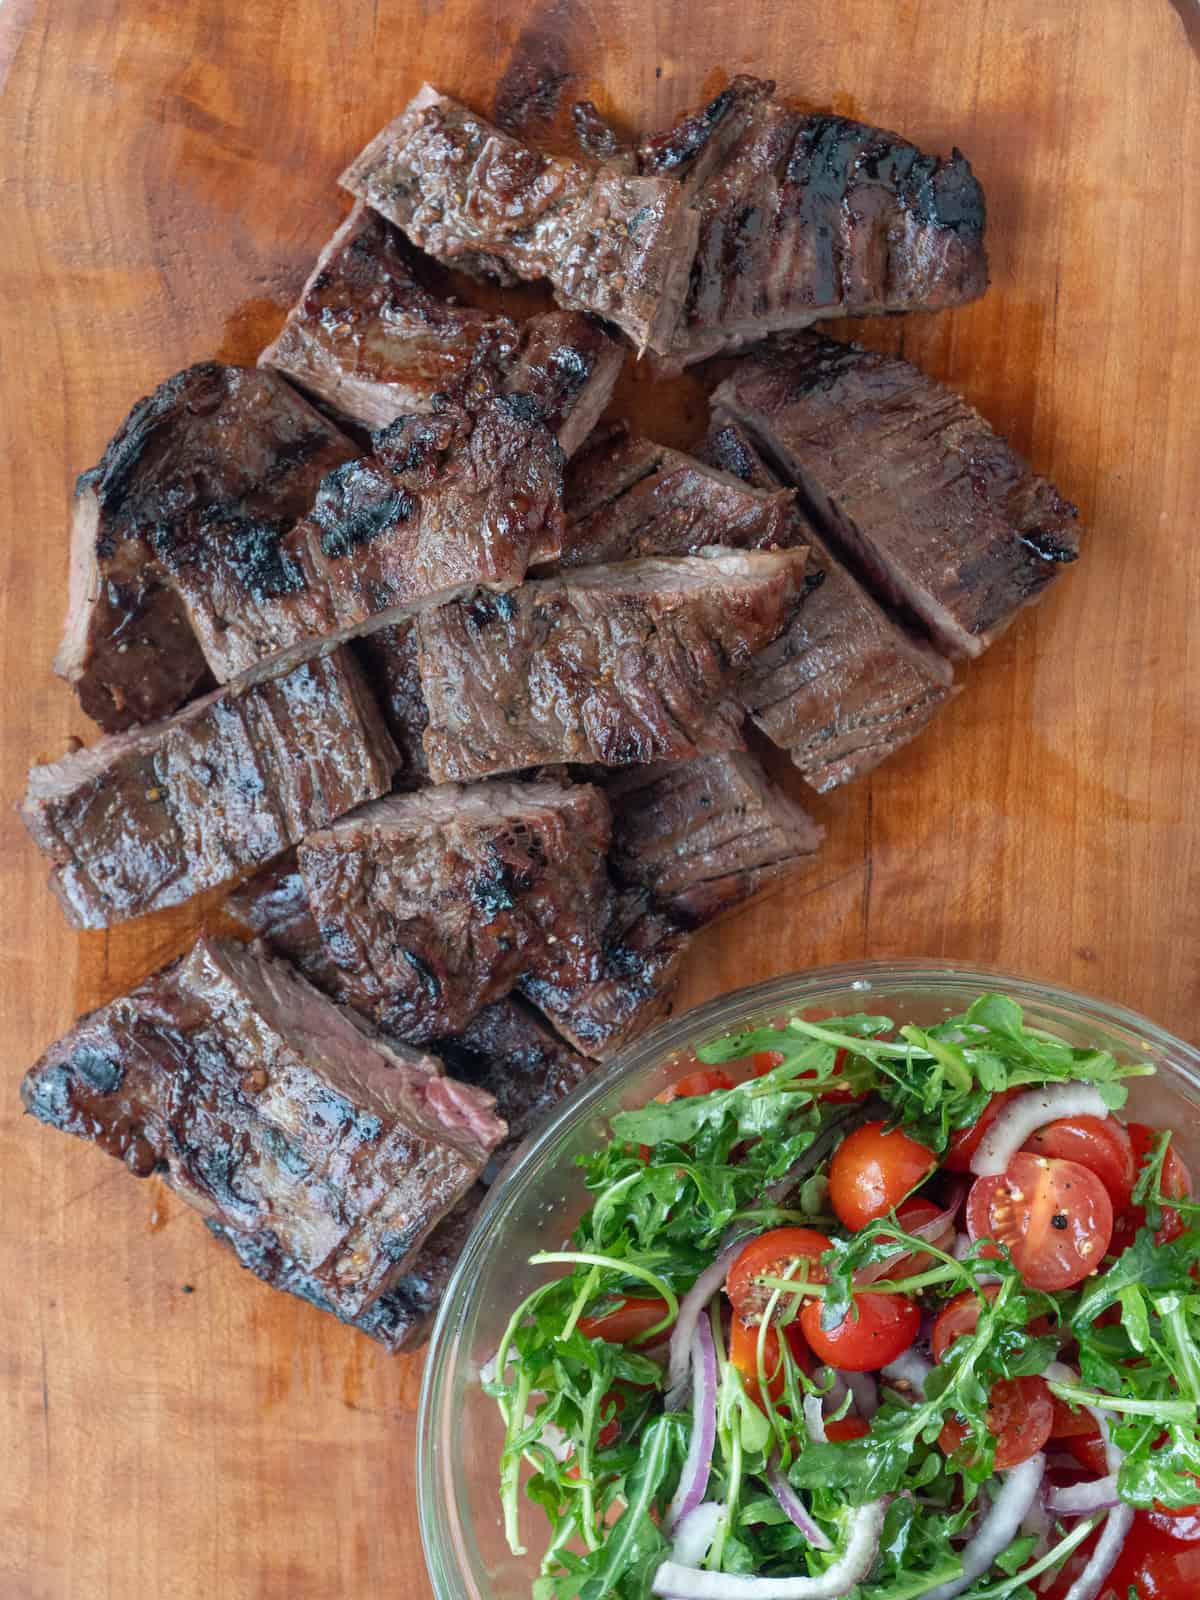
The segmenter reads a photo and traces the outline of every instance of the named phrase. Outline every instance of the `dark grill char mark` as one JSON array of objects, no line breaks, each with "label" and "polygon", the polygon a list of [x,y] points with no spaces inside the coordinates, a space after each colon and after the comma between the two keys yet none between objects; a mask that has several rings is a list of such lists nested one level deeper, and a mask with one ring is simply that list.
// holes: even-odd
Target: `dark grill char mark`
[{"label": "dark grill char mark", "polygon": [[506,616],[487,598],[447,605],[418,618],[421,676],[431,723],[424,736],[430,771],[437,781],[463,780],[545,764],[577,762],[623,765],[743,746],[739,715],[728,699],[738,675],[785,627],[803,581],[804,551],[638,561],[571,572],[563,578],[529,582],[504,597]]},{"label": "dark grill char mark", "polygon": [[302,842],[297,860],[313,919],[336,970],[337,995],[370,1016],[390,1033],[410,1041],[426,1041],[461,1031],[483,1006],[507,994],[523,973],[532,968],[556,978],[590,976],[608,894],[605,858],[610,836],[610,811],[596,789],[546,782],[434,787],[377,802]]},{"label": "dark grill char mark", "polygon": [[55,864],[50,883],[70,921],[78,927],[101,927],[182,901],[268,860],[315,828],[386,791],[398,756],[353,660],[341,650],[239,694],[224,689],[193,703],[167,721],[101,740],[97,745],[32,769],[21,814],[30,834]]},{"label": "dark grill char mark", "polygon": [[504,370],[501,381],[504,391],[516,396],[526,395],[537,404],[537,415],[556,436],[565,456],[570,457],[592,430],[608,402],[624,361],[625,346],[598,318],[575,311],[557,311],[533,317],[523,326],[519,352]]},{"label": "dark grill char mark", "polygon": [[832,546],[888,604],[917,619],[939,648],[953,656],[978,656],[1077,554],[1076,511],[1046,479],[1038,477],[972,407],[906,362],[812,335],[800,335],[747,357],[715,392],[714,403],[742,422],[789,481],[798,485]]},{"label": "dark grill char mark", "polygon": [[630,434],[623,423],[597,433],[587,448],[570,463],[563,488],[567,528],[559,569],[648,556],[695,555],[712,546],[757,550],[784,548],[797,542],[792,491],[753,487],[690,456]]},{"label": "dark grill char mark", "polygon": [[[781,638],[758,657],[743,681],[742,698],[760,730],[787,752],[808,783],[821,793],[864,774],[920,733],[953,690],[951,669],[943,658],[886,614],[828,548],[804,513],[793,507],[797,537],[811,547],[810,593]],[[714,464],[762,489],[779,484],[741,428],[717,411],[702,452]]]},{"label": "dark grill char mark", "polygon": [[258,363],[278,369],[348,419],[370,429],[382,428],[402,414],[434,411],[438,396],[493,383],[493,370],[503,366],[517,349],[518,330],[509,318],[453,304],[423,288],[414,271],[414,254],[397,229],[358,203],[324,248],[278,338],[261,355]]},{"label": "dark grill char mark", "polygon": [[548,428],[537,417],[521,416],[512,396],[496,395],[472,403],[472,410],[447,402],[438,414],[400,417],[376,434],[372,454],[344,462],[322,479],[307,515],[264,549],[261,571],[213,556],[213,541],[159,551],[183,597],[209,663],[220,682],[273,673],[346,637],[397,621],[419,608],[480,585],[509,586],[520,583],[530,562],[554,558],[561,539],[562,452]]},{"label": "dark grill char mark", "polygon": [[[140,1175],[161,1169],[174,1190],[221,1228],[253,1233],[268,1229],[279,1247],[343,1317],[359,1317],[410,1269],[426,1236],[469,1190],[506,1130],[492,1113],[492,1097],[441,1076],[437,1061],[380,1039],[320,995],[287,967],[228,941],[202,939],[187,956],[77,1024],[27,1075],[22,1089],[27,1108],[47,1123],[94,1142]],[[120,1075],[95,1072],[96,1059],[119,1064]]]},{"label": "dark grill char mark", "polygon": [[68,614],[54,670],[74,686],[86,713],[111,733],[168,715],[212,681],[181,596],[175,593],[160,558],[189,550],[234,564],[248,586],[286,588],[296,576],[278,563],[278,537],[308,508],[322,474],[354,453],[354,446],[276,375],[204,362],[175,375],[135,405],[96,467],[79,478],[73,520]]},{"label": "dark grill char mark", "polygon": [[696,236],[696,223],[678,186],[669,180],[625,174],[618,167],[541,155],[426,84],[402,114],[373,140],[342,176],[342,184],[402,228],[411,240],[436,258],[502,282],[548,278],[561,305],[602,315],[625,331],[639,349],[665,350],[677,319]]},{"label": "dark grill char mark", "polygon": [[700,240],[691,268],[688,295],[671,354],[685,363],[823,318],[952,306],[976,298],[986,287],[984,196],[965,158],[956,149],[948,161],[924,154],[895,134],[836,116],[804,116],[771,99],[773,83],[740,77],[707,107],[641,145],[642,171],[679,173],[700,220]]},{"label": "dark grill char mark", "polygon": [[809,864],[821,844],[822,832],[797,804],[771,783],[757,760],[746,753],[709,755],[690,762],[666,763],[612,774],[605,786],[614,810],[612,866],[621,882],[644,889],[684,927],[697,927],[744,902],[768,884]]},{"label": "dark grill char mark", "polygon": [[521,993],[546,1015],[558,1032],[584,1055],[605,1060],[667,1013],[690,936],[670,914],[657,910],[643,891],[634,890],[614,898],[597,957],[595,977],[580,981],[561,981],[530,972],[521,982]]}]

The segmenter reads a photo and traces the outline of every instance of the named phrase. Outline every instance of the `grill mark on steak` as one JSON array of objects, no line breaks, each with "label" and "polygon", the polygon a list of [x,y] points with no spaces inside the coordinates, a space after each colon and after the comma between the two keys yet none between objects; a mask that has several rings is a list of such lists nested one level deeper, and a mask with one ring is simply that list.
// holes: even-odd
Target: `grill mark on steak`
[{"label": "grill mark on steak", "polygon": [[50,882],[68,920],[78,927],[102,927],[180,902],[268,860],[317,826],[386,791],[398,757],[354,661],[342,650],[239,693],[217,690],[163,722],[102,739],[94,746],[31,769],[21,815],[31,836],[54,864]]},{"label": "grill mark on steak", "polygon": [[[830,550],[806,515],[794,507],[797,535],[811,548],[810,592],[782,636],[753,662],[742,683],[741,695],[758,728],[779,747],[786,750],[808,784],[821,793],[866,773],[921,732],[954,689],[950,665],[929,646],[886,614]],[[717,409],[701,453],[729,472],[763,489],[779,484],[744,431]]]},{"label": "grill mark on steak", "polygon": [[567,526],[559,569],[648,556],[696,555],[713,546],[759,550],[803,544],[793,512],[794,493],[776,484],[770,488],[749,487],[738,479],[697,459],[630,434],[623,424],[604,431],[570,463],[564,483],[564,508]]},{"label": "grill mark on steak", "polygon": [[297,861],[313,918],[337,973],[338,996],[367,1014],[392,1035],[421,1043],[461,1031],[483,1006],[506,995],[530,967],[557,978],[591,976],[599,923],[607,907],[608,882],[605,859],[612,828],[608,805],[595,788],[546,781],[434,787],[376,802],[302,842]]},{"label": "grill mark on steak", "polygon": [[730,699],[738,675],[785,627],[803,579],[804,551],[780,553],[720,553],[704,558],[652,559],[575,571],[561,578],[532,581],[504,596],[503,610],[483,595],[423,614],[417,621],[422,682],[430,720],[423,739],[431,773],[437,781],[469,779],[541,765],[575,762],[621,765],[742,747],[740,714]]},{"label": "grill mark on steak", "polygon": [[68,611],[54,670],[75,688],[84,711],[110,733],[171,714],[213,680],[181,597],[173,591],[158,552],[210,541],[235,562],[269,561],[280,532],[307,509],[323,473],[355,453],[355,446],[276,375],[209,362],[180,371],[135,405],[96,466],[79,479],[72,522]]},{"label": "grill mark on steak", "polygon": [[519,416],[512,396],[486,396],[472,411],[448,402],[438,414],[400,417],[376,434],[372,454],[342,463],[321,481],[309,513],[272,543],[265,539],[261,561],[247,570],[223,558],[221,542],[209,538],[160,552],[187,606],[209,664],[220,681],[251,680],[276,671],[354,634],[372,630],[481,584],[503,588],[521,582],[529,562],[554,558],[561,540],[562,451],[542,421]]},{"label": "grill mark on steak", "polygon": [[359,202],[327,243],[277,339],[259,356],[259,364],[275,368],[330,406],[340,416],[373,430],[386,426],[401,415],[435,410],[437,397],[481,384],[490,389],[493,369],[504,365],[517,349],[519,331],[509,317],[451,303],[422,286],[414,269],[414,253],[398,229]]},{"label": "grill mark on steak", "polygon": [[511,395],[527,395],[537,402],[538,416],[555,435],[565,456],[570,457],[593,429],[610,398],[624,360],[625,347],[597,317],[576,311],[555,311],[532,317],[523,326],[519,351],[502,376],[502,390]]},{"label": "grill mark on steak", "polygon": [[540,154],[426,84],[403,113],[373,140],[342,175],[341,184],[402,228],[415,244],[446,263],[505,282],[547,278],[563,307],[599,313],[623,329],[638,348],[667,349],[686,287],[687,266],[695,250],[697,223],[679,186],[669,180],[625,174],[616,167]]},{"label": "grill mark on steak", "polygon": [[952,656],[978,656],[1079,552],[1075,508],[1018,456],[965,401],[902,360],[812,335],[798,335],[744,359],[714,393],[715,404],[737,418],[807,499],[832,547],[886,603],[917,618],[939,649]]},{"label": "grill mark on steak", "polygon": [[566,982],[530,972],[521,980],[520,992],[545,1014],[559,1034],[583,1054],[603,1061],[668,1013],[690,935],[672,916],[654,907],[645,891],[633,890],[614,897],[601,943],[597,950],[598,973],[589,980]]},{"label": "grill mark on steak", "polygon": [[699,242],[691,265],[688,295],[670,355],[686,363],[828,317],[944,307],[977,298],[987,286],[984,193],[958,149],[946,160],[924,154],[898,135],[834,115],[804,116],[772,100],[773,83],[740,76],[707,107],[640,145],[642,171],[678,173],[699,219]]},{"label": "grill mark on steak", "polygon": [[[52,1125],[92,1141],[141,1175],[157,1169],[187,1202],[225,1229],[271,1231],[281,1250],[314,1280],[341,1316],[357,1317],[402,1277],[433,1227],[468,1191],[506,1130],[493,1114],[491,1096],[441,1077],[437,1061],[383,1040],[319,994],[286,966],[230,941],[201,939],[189,954],[102,1009],[83,1018],[27,1074],[22,1091],[27,1110]],[[96,1079],[96,1057],[114,1066]]]},{"label": "grill mark on steak", "polygon": [[318,1280],[281,1249],[278,1238],[270,1229],[246,1233],[206,1217],[205,1222],[213,1237],[234,1251],[240,1264],[272,1288],[285,1291],[370,1336],[392,1353],[415,1351],[427,1341],[440,1300],[468,1237],[486,1191],[477,1184],[427,1236],[401,1277],[358,1316],[341,1316]]},{"label": "grill mark on steak", "polygon": [[747,900],[769,883],[812,863],[824,833],[795,802],[769,781],[759,762],[747,753],[724,753],[614,773],[604,784],[614,813],[612,863],[615,876],[628,886],[643,888],[682,925],[694,929]]}]

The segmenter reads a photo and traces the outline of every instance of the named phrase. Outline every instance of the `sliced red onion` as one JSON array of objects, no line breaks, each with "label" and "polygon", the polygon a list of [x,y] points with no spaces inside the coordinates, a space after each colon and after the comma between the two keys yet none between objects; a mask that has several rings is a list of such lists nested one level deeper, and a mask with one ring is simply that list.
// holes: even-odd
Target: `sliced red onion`
[{"label": "sliced red onion", "polygon": [[881,1375],[886,1379],[908,1385],[923,1400],[925,1382],[932,1370],[931,1362],[911,1348],[881,1369]]},{"label": "sliced red onion", "polygon": [[1092,1086],[1078,1083],[1050,1084],[1026,1091],[1009,1102],[990,1125],[971,1160],[971,1171],[977,1176],[1001,1175],[1005,1172],[1011,1159],[1038,1128],[1061,1118],[1087,1115],[1103,1118],[1108,1115],[1108,1108],[1099,1091]]},{"label": "sliced red onion", "polygon": [[679,1409],[679,1403],[672,1404],[674,1393],[684,1382],[687,1376],[695,1329],[712,1296],[720,1289],[734,1260],[754,1234],[747,1234],[730,1243],[702,1273],[680,1302],[670,1340],[666,1383],[669,1392],[668,1409]]},{"label": "sliced red onion", "polygon": [[1110,1474],[1104,1477],[1061,1487],[1052,1487],[1046,1499],[1047,1509],[1056,1516],[1085,1515],[1110,1508],[1119,1502],[1115,1477]]},{"label": "sliced red onion", "polygon": [[999,1554],[1013,1541],[1038,1494],[1045,1468],[1045,1457],[1040,1453],[1002,1475],[1002,1487],[975,1535],[960,1553],[964,1571],[959,1577],[926,1590],[920,1600],[951,1600],[991,1567]]},{"label": "sliced red onion", "polygon": [[726,1509],[722,1503],[714,1501],[700,1503],[681,1519],[674,1535],[671,1559],[684,1566],[695,1567],[704,1559],[713,1541]]},{"label": "sliced red onion", "polygon": [[[914,1236],[945,1249],[954,1235],[954,1221],[960,1202],[956,1200],[953,1204],[944,1209],[924,1224],[905,1230]],[[854,1276],[855,1283],[861,1286],[875,1281],[883,1275],[888,1273],[900,1276],[896,1269],[915,1256],[916,1252],[906,1251],[862,1267]]]},{"label": "sliced red onion", "polygon": [[1134,1508],[1124,1503],[1120,1503],[1109,1511],[1101,1534],[1083,1571],[1068,1590],[1065,1600],[1094,1600],[1101,1590],[1122,1549],[1134,1519]]},{"label": "sliced red onion", "polygon": [[698,1320],[693,1335],[692,1368],[693,1415],[690,1442],[678,1487],[667,1511],[666,1526],[671,1531],[703,1501],[708,1487],[716,1430],[717,1374],[716,1355],[708,1319],[703,1317]]},{"label": "sliced red onion", "polygon": [[[778,1451],[769,1460],[766,1477],[768,1484],[777,1502],[792,1523],[815,1549],[828,1550],[832,1548],[831,1541],[811,1516],[799,1495],[789,1482],[779,1466]],[[680,1559],[677,1552],[673,1550],[673,1559]]]},{"label": "sliced red onion", "polygon": [[877,1412],[879,1403],[877,1383],[871,1374],[858,1372],[839,1372],[839,1376],[851,1393],[857,1414],[864,1420],[869,1422]]},{"label": "sliced red onion", "polygon": [[653,1594],[683,1600],[838,1600],[866,1578],[877,1557],[887,1502],[884,1498],[851,1510],[846,1542],[838,1559],[820,1575],[771,1578],[721,1573],[685,1566],[670,1560],[660,1564],[653,1582]]},{"label": "sliced red onion", "polygon": [[809,1394],[804,1397],[803,1408],[806,1429],[808,1436],[813,1442],[822,1443],[827,1441],[824,1425],[822,1402],[820,1396]]}]

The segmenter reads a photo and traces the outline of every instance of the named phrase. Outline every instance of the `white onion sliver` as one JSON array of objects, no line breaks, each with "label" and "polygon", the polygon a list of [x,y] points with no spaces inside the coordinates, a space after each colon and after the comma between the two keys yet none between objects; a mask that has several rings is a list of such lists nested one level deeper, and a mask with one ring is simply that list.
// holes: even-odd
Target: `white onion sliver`
[{"label": "white onion sliver", "polygon": [[[814,1548],[825,1550],[832,1549],[831,1542],[812,1517],[800,1497],[790,1484],[780,1468],[777,1451],[768,1462],[767,1481],[777,1502],[792,1523],[804,1536]],[[680,1559],[674,1551],[673,1559]]]},{"label": "white onion sliver", "polygon": [[838,1559],[820,1575],[770,1578],[712,1572],[665,1561],[657,1570],[653,1584],[653,1594],[683,1600],[839,1600],[867,1576],[877,1557],[887,1503],[884,1498],[851,1510],[846,1543]]},{"label": "white onion sliver", "polygon": [[693,1410],[691,1438],[679,1483],[666,1515],[667,1528],[672,1529],[704,1500],[709,1481],[716,1431],[717,1387],[717,1363],[711,1330],[706,1316],[698,1321],[693,1334],[692,1368],[693,1374]]},{"label": "white onion sliver", "polygon": [[698,1566],[707,1554],[726,1509],[722,1503],[715,1501],[706,1501],[693,1508],[680,1522],[675,1532],[671,1560],[685,1566]]},{"label": "white onion sliver", "polygon": [[748,1234],[728,1245],[700,1275],[681,1301],[670,1340],[666,1388],[672,1392],[686,1379],[691,1352],[693,1331],[708,1303],[724,1282],[729,1268],[741,1250],[756,1235]]},{"label": "white onion sliver", "polygon": [[1001,1110],[986,1132],[971,1160],[971,1172],[977,1176],[1001,1175],[1005,1172],[1011,1159],[1037,1129],[1060,1118],[1086,1115],[1103,1118],[1108,1115],[1108,1107],[1098,1090],[1089,1085],[1074,1083],[1044,1085],[1018,1095]]},{"label": "white onion sliver", "polygon": [[898,1358],[881,1369],[881,1375],[886,1379],[907,1384],[920,1398],[924,1400],[924,1385],[932,1369],[932,1364],[912,1348],[901,1354]]},{"label": "white onion sliver", "polygon": [[804,1397],[803,1408],[806,1430],[810,1439],[816,1443],[828,1442],[825,1430],[821,1397],[810,1394]]},{"label": "white onion sliver", "polygon": [[1084,1515],[1112,1507],[1119,1501],[1115,1476],[1111,1475],[1051,1489],[1046,1500],[1047,1509],[1057,1515]]},{"label": "white onion sliver", "polygon": [[926,1590],[920,1600],[951,1600],[991,1567],[997,1556],[1012,1542],[1038,1494],[1045,1470],[1045,1456],[1039,1453],[1002,1475],[1002,1487],[976,1534],[960,1553],[964,1571],[959,1577]]},{"label": "white onion sliver", "polygon": [[1099,1538],[1083,1571],[1068,1590],[1065,1600],[1095,1600],[1119,1555],[1134,1519],[1134,1509],[1123,1502],[1110,1510]]},{"label": "white onion sliver", "polygon": [[878,1409],[878,1386],[871,1374],[860,1372],[846,1372],[838,1374],[852,1394],[856,1412],[864,1420],[870,1422]]}]

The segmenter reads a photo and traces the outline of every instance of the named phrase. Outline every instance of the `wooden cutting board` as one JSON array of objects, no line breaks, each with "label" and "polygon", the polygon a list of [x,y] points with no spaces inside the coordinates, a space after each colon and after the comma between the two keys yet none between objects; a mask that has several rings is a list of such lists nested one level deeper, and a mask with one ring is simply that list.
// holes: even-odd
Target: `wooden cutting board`
[{"label": "wooden cutting board", "polygon": [[[1200,1036],[1200,852],[1196,822],[1200,768],[1200,64],[1183,26],[1195,0],[729,0],[507,0],[7,0],[0,12],[2,479],[0,486],[0,618],[3,658],[0,1010],[5,1062],[0,1104],[0,1591],[1,1600],[111,1600],[165,1593],[177,1600],[302,1600],[425,1595],[411,1475],[420,1359],[389,1359],[357,1335],[259,1285],[216,1249],[180,1201],[99,1154],[20,1117],[19,1074],[76,1013],[110,997],[191,940],[193,912],[81,937],[66,930],[12,809],[28,763],[93,733],[49,668],[64,607],[67,493],[136,398],[178,367],[208,356],[250,361],[270,336],[344,207],[335,174],[427,77],[479,107],[534,126],[584,95],[630,125],[658,126],[741,70],[776,76],[787,95],[901,130],[929,149],[966,149],[988,190],[993,288],[983,302],[951,314],[875,324],[865,332],[957,386],[1080,506],[1087,533],[1084,561],[978,665],[932,732],[869,780],[812,806],[829,831],[816,871],[702,936],[687,968],[680,1005],[799,966],[871,956],[960,957],[1073,984],[1137,1007],[1186,1035]],[[703,430],[703,394],[692,380],[662,391],[632,372],[621,403],[660,435],[685,445]]]}]

